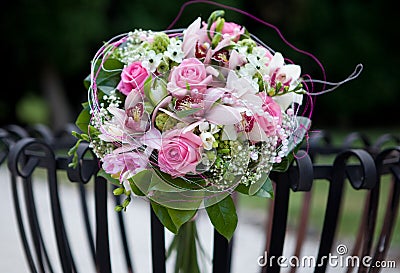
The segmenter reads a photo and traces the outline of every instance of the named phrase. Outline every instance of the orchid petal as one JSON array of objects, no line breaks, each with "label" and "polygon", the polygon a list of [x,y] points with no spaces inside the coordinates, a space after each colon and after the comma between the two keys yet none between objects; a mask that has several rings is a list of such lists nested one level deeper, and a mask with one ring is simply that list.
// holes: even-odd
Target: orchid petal
[{"label": "orchid petal", "polygon": [[251,108],[255,107],[259,107],[261,108],[263,104],[263,100],[260,97],[260,96],[253,94],[246,94],[241,97],[241,99],[243,99],[247,103],[251,104],[252,107]]},{"label": "orchid petal", "polygon": [[115,119],[121,125],[123,125],[126,115],[124,110],[120,109],[116,107],[111,107],[111,106],[107,108],[108,112],[114,117],[114,121]]},{"label": "orchid petal", "polygon": [[301,94],[297,94],[292,92],[279,96],[274,96],[273,98],[279,105],[283,110],[285,110],[294,103],[296,103],[300,105],[302,104],[303,95]]},{"label": "orchid petal", "polygon": [[162,137],[160,131],[154,128],[153,128],[148,131],[140,138],[140,142],[148,147],[152,148],[153,149],[158,149],[158,151],[161,147],[161,139]]},{"label": "orchid petal", "polygon": [[120,146],[122,147],[117,148],[114,150],[113,151],[114,154],[118,154],[123,153],[130,152],[138,148],[139,147],[141,146],[134,143],[130,143],[128,144]]},{"label": "orchid petal", "polygon": [[201,24],[201,19],[199,16],[193,23],[188,26],[188,27],[184,32],[183,40],[182,45],[182,50],[184,53],[185,57],[192,57],[196,54],[194,54],[195,50],[195,46],[199,38],[198,31],[200,30]]},{"label": "orchid petal", "polygon": [[259,125],[259,124],[255,122],[253,127],[251,131],[247,134],[248,139],[253,142],[267,141],[268,139],[267,135],[266,134]]},{"label": "orchid petal", "polygon": [[143,99],[141,93],[134,90],[135,91],[130,92],[126,98],[125,103],[125,109],[128,109],[134,106],[140,102],[143,102]]},{"label": "orchid petal", "polygon": [[245,57],[242,55],[237,51],[236,50],[232,50],[231,54],[230,52],[229,65],[229,69],[234,69],[238,66],[240,66],[247,62],[246,61]]},{"label": "orchid petal", "polygon": [[231,44],[231,40],[229,39],[224,39],[220,41],[216,47],[212,52],[213,54],[230,45]]},{"label": "orchid petal", "polygon": [[224,105],[215,105],[207,112],[205,118],[211,123],[222,125],[232,125],[237,123],[241,121],[242,117],[239,111],[233,107],[228,106]]},{"label": "orchid petal", "polygon": [[172,98],[171,96],[168,96],[164,98],[155,108],[152,115],[152,119],[151,121],[154,125],[155,121],[156,115],[158,112],[160,108],[165,107],[171,102]]},{"label": "orchid petal", "polygon": [[236,140],[238,135],[236,129],[234,125],[227,125],[223,127],[221,138],[222,141],[229,140]]},{"label": "orchid petal", "polygon": [[228,90],[221,88],[210,88],[204,98],[204,110],[206,111],[210,108],[211,108],[214,103],[223,96],[223,94]]},{"label": "orchid petal", "polygon": [[291,82],[298,80],[301,74],[301,69],[299,65],[298,65],[289,64],[284,66],[280,69],[279,74],[286,74],[287,78],[291,78]]},{"label": "orchid petal", "polygon": [[200,126],[203,122],[204,124],[204,121],[206,120],[202,119],[189,125],[185,127],[182,131],[183,134],[184,132],[184,134],[191,131],[196,127],[199,126],[200,129]]}]

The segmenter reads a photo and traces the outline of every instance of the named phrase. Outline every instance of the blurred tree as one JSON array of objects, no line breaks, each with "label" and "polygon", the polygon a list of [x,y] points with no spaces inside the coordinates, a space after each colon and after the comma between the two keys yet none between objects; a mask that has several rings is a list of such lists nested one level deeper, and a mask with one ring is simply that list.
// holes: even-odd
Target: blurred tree
[{"label": "blurred tree", "polygon": [[[267,1],[255,0],[247,3],[247,8],[254,14],[280,28],[287,40],[299,48],[315,54],[325,67],[328,81],[338,82],[346,78],[359,62],[365,66],[363,71],[357,79],[342,86],[332,93],[318,97],[313,119],[315,124],[319,126],[351,127],[358,126],[399,126],[396,115],[400,98],[398,90],[398,71],[395,66],[400,58],[395,41],[399,38],[400,32],[397,28],[398,20],[394,10],[388,0],[379,1],[337,0],[333,1],[305,0]],[[273,40],[275,48],[286,50],[289,57],[301,65],[304,71],[309,73],[316,79],[322,79],[321,72],[310,58],[297,54],[282,43]],[[252,24],[256,31],[263,34],[265,29],[258,24]],[[272,33],[273,39],[278,40],[277,36]]]},{"label": "blurred tree", "polygon": [[[17,0],[9,2],[2,1],[0,5],[0,27],[2,35],[1,49],[5,73],[3,73],[3,96],[0,102],[0,124],[22,121],[16,115],[16,104],[27,94],[46,99],[53,127],[62,126],[65,122],[73,121],[80,110],[80,103],[85,100],[87,95],[82,83],[83,78],[89,73],[90,61],[102,42],[116,35],[136,28],[160,30],[165,29],[174,19],[184,1],[180,0],[156,0],[145,2],[137,0]],[[396,122],[395,114],[400,95],[397,91],[397,70],[395,66],[399,56],[395,41],[399,38],[395,13],[395,9],[391,9],[388,0],[378,1],[337,0],[326,1],[310,0],[230,1],[226,0],[221,3],[246,10],[264,20],[277,26],[291,43],[300,48],[315,54],[325,66],[328,81],[340,81],[349,75],[357,63],[364,63],[364,70],[359,78],[341,87],[335,92],[319,97],[315,109],[314,124],[339,126],[370,125],[390,125]],[[308,57],[298,54],[283,43],[274,30],[269,29],[232,11],[227,11],[227,20],[234,20],[246,25],[249,30],[264,40],[273,48],[281,51],[315,78],[322,79],[322,74],[315,62]],[[218,7],[205,4],[194,4],[186,8],[175,27],[185,27],[198,16],[205,18]]]},{"label": "blurred tree", "polygon": [[7,65],[6,79],[3,84],[8,96],[2,108],[1,123],[17,122],[15,104],[28,92],[38,94],[44,97],[51,112],[51,122],[54,127],[61,126],[67,122],[72,121],[69,102],[77,93],[81,86],[69,81],[75,76],[77,71],[89,61],[88,52],[96,40],[100,39],[106,25],[105,17],[98,14],[104,14],[107,7],[106,1],[77,0],[67,1],[60,0],[46,1],[15,0],[15,1],[2,2],[0,19],[3,37],[2,45],[3,59]]},{"label": "blurred tree", "polygon": [[[184,1],[180,0],[171,0],[167,2],[159,0],[149,2],[126,0],[17,0],[9,2],[2,1],[0,5],[0,27],[2,35],[1,50],[3,54],[3,62],[6,66],[3,83],[3,97],[0,101],[0,124],[21,123],[15,107],[21,99],[28,94],[31,98],[39,96],[46,100],[50,113],[50,124],[55,130],[67,122],[73,122],[81,109],[80,103],[86,100],[87,94],[82,82],[89,72],[91,59],[103,42],[114,36],[137,28],[159,30],[165,29],[174,19]],[[176,27],[184,27],[197,17],[202,15],[206,17],[216,7],[203,4],[197,4],[188,7]],[[235,5],[233,1],[219,1],[229,5]],[[24,109],[32,109],[32,107],[24,107]],[[23,105],[27,105],[25,99]]]}]

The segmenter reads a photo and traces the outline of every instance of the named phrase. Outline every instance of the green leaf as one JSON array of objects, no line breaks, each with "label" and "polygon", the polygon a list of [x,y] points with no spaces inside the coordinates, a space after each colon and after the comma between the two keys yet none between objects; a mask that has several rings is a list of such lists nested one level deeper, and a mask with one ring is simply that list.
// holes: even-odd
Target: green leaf
[{"label": "green leaf", "polygon": [[88,130],[89,124],[91,117],[90,113],[88,108],[84,108],[80,113],[77,118],[75,123],[77,126],[83,133],[88,134]]},{"label": "green leaf", "polygon": [[89,89],[91,82],[90,73],[84,80],[83,84],[84,84],[85,89]]},{"label": "green leaf", "polygon": [[249,195],[253,195],[257,193],[261,188],[264,184],[267,179],[268,179],[268,175],[267,173],[263,173],[259,179],[254,183],[249,186]]},{"label": "green leaf", "polygon": [[106,180],[114,185],[118,186],[119,188],[121,185],[121,184],[119,180],[114,178],[109,174],[107,173],[102,169],[100,169],[97,174],[97,176],[100,176],[106,179]]},{"label": "green leaf", "polygon": [[116,89],[116,87],[103,85],[99,85],[101,86],[98,86],[98,89],[104,93],[104,94],[109,95],[112,93],[110,92]]},{"label": "green leaf", "polygon": [[237,225],[238,219],[237,217],[235,205],[230,195],[224,199],[210,206],[206,206],[206,210],[211,222],[216,230],[222,235],[229,240],[231,239],[233,235]]},{"label": "green leaf", "polygon": [[150,97],[152,81],[152,77],[150,75],[145,81],[143,85],[143,90],[145,97],[149,98]]},{"label": "green leaf", "polygon": [[198,210],[181,210],[169,208],[167,208],[169,214],[171,219],[178,230],[179,230],[181,226],[193,218],[197,211]]},{"label": "green leaf", "polygon": [[145,194],[139,189],[135,183],[130,181],[130,185],[131,189],[135,195],[140,196],[145,196]]},{"label": "green leaf", "polygon": [[156,170],[154,170],[159,178],[165,181],[165,183],[169,183],[169,184],[174,186],[179,189],[196,190],[201,189],[205,187],[207,182],[203,178],[195,177],[197,178],[191,177],[187,180],[184,179],[179,177],[173,178],[168,174],[155,169]]},{"label": "green leaf", "polygon": [[165,192],[180,192],[186,190],[183,188],[174,186],[166,181],[162,179],[153,171],[152,172],[151,182],[149,187],[149,191],[154,190]]},{"label": "green leaf", "polygon": [[266,198],[273,198],[274,194],[272,183],[271,179],[268,177],[262,186],[259,190],[254,196],[256,196]]},{"label": "green leaf", "polygon": [[184,110],[176,112],[177,117],[182,118],[184,118],[197,112],[203,109],[199,108],[194,108],[192,109]]},{"label": "green leaf", "polygon": [[153,201],[151,201],[151,205],[154,212],[162,224],[169,230],[173,233],[176,234],[178,233],[178,229],[171,217],[167,208]]},{"label": "green leaf", "polygon": [[279,163],[275,163],[273,166],[272,171],[281,172],[286,172],[290,166],[294,158],[294,156],[293,154],[289,154],[287,157],[283,158],[281,162]]},{"label": "green leaf", "polygon": [[147,195],[145,194],[149,192],[149,188],[151,181],[153,173],[151,170],[144,170],[132,176],[129,180],[131,187],[135,194],[142,196]]},{"label": "green leaf", "polygon": [[234,189],[238,192],[246,195],[249,195],[249,186],[244,185],[244,184],[241,183]]},{"label": "green leaf", "polygon": [[[102,65],[102,60],[97,60],[94,70],[96,74],[98,72],[96,80],[97,87],[106,94],[113,89],[115,89],[120,81],[120,77],[121,71],[125,65],[117,59],[108,58],[110,59],[105,60],[102,67],[100,68],[101,63]],[[90,77],[85,79],[84,84],[88,88],[90,85]]]}]

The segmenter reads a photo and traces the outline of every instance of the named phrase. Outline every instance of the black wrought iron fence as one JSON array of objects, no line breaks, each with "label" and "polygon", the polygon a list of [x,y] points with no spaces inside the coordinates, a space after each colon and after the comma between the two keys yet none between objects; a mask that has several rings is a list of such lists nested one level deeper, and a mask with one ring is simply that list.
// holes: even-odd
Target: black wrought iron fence
[{"label": "black wrought iron fence", "polygon": [[[131,247],[135,242],[131,242],[123,213],[114,213],[110,216],[108,211],[109,183],[102,177],[96,175],[99,169],[98,164],[87,143],[81,143],[78,149],[78,165],[75,169],[67,167],[71,160],[66,154],[66,150],[71,147],[74,140],[70,133],[73,129],[70,124],[61,132],[54,133],[46,127],[41,125],[28,128],[12,125],[0,130],[1,151],[0,156],[1,163],[8,162],[14,209],[21,241],[30,272],[89,272],[79,267],[77,261],[83,258],[90,261],[92,272],[111,272],[116,255],[110,249],[110,227],[112,222],[116,222],[122,249],[117,258],[123,265],[125,272],[134,272]],[[274,172],[270,174],[275,186],[275,199],[270,202],[268,223],[265,228],[265,234],[260,234],[260,240],[265,240],[265,248],[268,262],[259,269],[263,272],[280,272],[279,260],[268,258],[282,256],[286,236],[289,203],[292,195],[298,192],[304,192],[296,243],[294,256],[300,256],[308,223],[313,185],[325,180],[329,185],[329,189],[314,272],[325,272],[328,265],[327,257],[332,250],[343,203],[343,188],[348,182],[354,189],[367,192],[365,203],[360,205],[360,211],[363,215],[352,249],[352,254],[358,257],[372,256],[372,263],[385,260],[389,248],[399,206],[400,192],[400,152],[398,136],[387,134],[381,136],[374,142],[360,132],[347,135],[341,145],[334,145],[328,132],[320,131],[309,139],[308,144],[296,154],[294,162],[286,172]],[[82,257],[75,252],[76,248],[71,245],[71,236],[79,236],[69,232],[60,198],[60,172],[68,177],[67,182],[75,184],[80,203],[76,216],[82,218],[80,247],[88,249],[88,256]],[[166,247],[164,227],[149,208],[151,255],[151,270],[155,273],[166,273]],[[231,273],[231,263],[234,239],[229,243],[214,230],[212,268],[213,273]],[[34,174],[38,170],[44,170],[50,202],[49,214],[54,236],[49,238],[48,234],[44,234],[44,225],[49,224],[38,217],[39,203],[43,201],[35,194],[34,185],[36,181]],[[391,189],[387,198],[388,204],[384,211],[383,224],[380,228],[376,226],[382,176],[390,176]],[[333,163],[317,164],[316,157],[329,154],[333,157]],[[359,272],[379,272],[379,267],[367,267],[363,264],[358,267]],[[93,191],[94,201],[89,196],[88,191]],[[346,268],[348,272],[356,268],[350,266]],[[115,204],[121,201],[115,196]],[[292,267],[292,272],[296,271],[297,267]]]}]

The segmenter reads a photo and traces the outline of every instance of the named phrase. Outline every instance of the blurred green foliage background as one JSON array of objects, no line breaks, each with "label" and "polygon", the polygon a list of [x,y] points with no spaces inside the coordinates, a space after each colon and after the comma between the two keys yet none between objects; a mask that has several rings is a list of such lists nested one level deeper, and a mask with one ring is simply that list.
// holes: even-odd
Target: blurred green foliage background
[{"label": "blurred green foliage background", "polygon": [[[127,32],[135,28],[163,30],[173,21],[184,1],[178,0],[161,1],[113,0],[17,0],[0,2],[1,47],[3,68],[2,95],[0,102],[0,124],[44,122],[55,128],[61,124],[74,121],[87,94],[82,82],[89,72],[91,58],[103,42],[118,34]],[[298,48],[313,53],[324,65],[328,81],[337,82],[345,79],[359,62],[365,66],[359,78],[340,87],[334,92],[317,97],[313,115],[314,127],[324,128],[389,127],[399,128],[397,118],[400,95],[398,88],[399,73],[396,66],[400,56],[397,43],[399,39],[398,16],[388,0],[371,0],[367,1],[351,0],[286,0],[218,1],[223,4],[242,9],[278,27],[286,39]],[[226,10],[226,20],[240,23],[274,49],[301,66],[303,70],[316,79],[322,79],[321,70],[311,58],[298,53],[285,44],[274,31],[241,14]],[[205,20],[212,11],[219,8],[208,4],[201,3],[188,6],[174,27],[185,27],[199,15]]]}]

